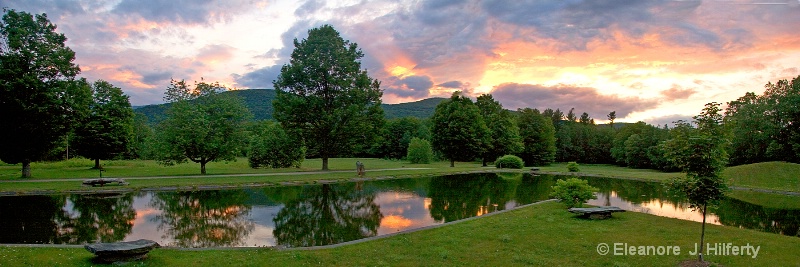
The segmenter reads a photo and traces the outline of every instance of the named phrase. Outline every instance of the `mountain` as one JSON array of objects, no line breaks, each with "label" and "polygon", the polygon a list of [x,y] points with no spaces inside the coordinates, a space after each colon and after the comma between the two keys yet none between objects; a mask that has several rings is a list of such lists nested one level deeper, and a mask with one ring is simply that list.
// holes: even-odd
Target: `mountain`
[{"label": "mountain", "polygon": [[[273,111],[272,102],[275,98],[276,92],[272,89],[249,89],[247,90],[236,90],[223,92],[223,94],[233,94],[243,99],[244,102],[253,115],[253,120],[271,120]],[[414,102],[394,104],[381,104],[384,110],[384,114],[387,119],[406,117],[428,118],[432,116],[436,106],[446,98],[429,98]],[[163,120],[165,116],[165,112],[171,104],[167,103],[165,104],[159,104],[135,107],[135,112],[145,115],[150,123],[157,123]]]}]

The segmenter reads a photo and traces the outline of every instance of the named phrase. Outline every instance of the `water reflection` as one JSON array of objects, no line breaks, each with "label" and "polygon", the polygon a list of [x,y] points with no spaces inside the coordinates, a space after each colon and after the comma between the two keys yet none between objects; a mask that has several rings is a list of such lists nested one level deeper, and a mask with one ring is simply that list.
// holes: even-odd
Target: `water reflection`
[{"label": "water reflection", "polygon": [[508,202],[513,198],[520,180],[499,178],[493,174],[461,174],[432,180],[429,185],[430,199],[430,214],[433,219],[440,222],[448,222],[482,215],[487,213],[505,209]]},{"label": "water reflection", "polygon": [[275,226],[273,233],[278,245],[290,247],[315,246],[334,244],[368,237],[375,236],[382,217],[379,206],[374,202],[375,195],[356,189],[359,185],[355,183],[348,183],[334,186],[328,184],[304,187],[301,196],[286,203],[274,218]]},{"label": "water reflection", "polygon": [[[374,181],[353,183],[189,192],[149,192],[134,194],[0,197],[0,243],[69,243],[128,241],[143,238],[154,240],[165,245],[185,247],[250,246],[285,246],[289,247],[326,245],[448,222],[511,208],[549,198],[551,188],[560,177],[544,175],[538,176],[516,173],[470,174],[423,178]],[[661,184],[645,182],[591,177],[587,179],[591,185],[599,188],[598,199],[590,201],[591,205],[614,205],[629,210],[682,219],[701,221],[700,214],[689,209],[683,199],[668,195]],[[798,236],[800,210],[772,209],[733,199],[725,199],[718,207],[710,209],[709,222],[794,236]]]},{"label": "water reflection", "polygon": [[162,192],[156,193],[156,197],[151,200],[151,206],[163,212],[151,220],[158,223],[158,229],[163,231],[163,238],[175,240],[166,245],[182,247],[208,247],[231,246],[242,246],[244,237],[248,235],[253,229],[253,223],[247,218],[251,207],[245,204],[249,197],[244,190],[221,190],[217,191],[175,192]]}]

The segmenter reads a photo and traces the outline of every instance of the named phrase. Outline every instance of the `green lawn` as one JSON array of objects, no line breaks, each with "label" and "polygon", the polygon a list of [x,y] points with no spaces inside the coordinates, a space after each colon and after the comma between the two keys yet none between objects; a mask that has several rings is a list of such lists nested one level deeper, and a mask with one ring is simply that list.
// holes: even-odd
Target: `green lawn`
[{"label": "green lawn", "polygon": [[[158,249],[150,253],[150,257],[136,266],[371,266],[507,266],[524,265],[547,266],[675,266],[682,260],[696,258],[688,254],[699,238],[700,223],[631,212],[616,213],[612,219],[595,221],[579,219],[566,212],[562,204],[551,202],[532,206],[488,217],[475,219],[438,228],[397,235],[387,238],[329,249],[305,251],[279,251],[267,248],[191,251],[172,249]],[[749,244],[761,247],[757,256],[707,255],[705,259],[726,266],[796,266],[800,247],[800,238],[729,227],[709,225],[706,231],[706,241],[712,243],[731,243],[739,246]],[[91,254],[81,248],[48,248],[0,247],[0,266],[91,266]],[[668,256],[598,255],[596,249],[600,243],[606,243],[613,247],[615,243],[626,243],[631,246],[679,246],[681,254]]]},{"label": "green lawn", "polygon": [[[683,174],[678,172],[662,172],[657,170],[647,169],[636,169],[606,164],[580,164],[579,167],[580,171],[577,173],[588,175],[592,175],[601,177],[620,178],[629,178],[645,180],[662,181],[677,177],[683,176]],[[548,172],[553,172],[568,173],[567,168],[567,163],[553,163],[552,165],[539,167],[541,171]]]},{"label": "green lawn", "polygon": [[[494,168],[482,168],[479,163],[467,162],[458,162],[454,168],[449,167],[449,162],[435,162],[431,164],[410,164],[406,161],[360,158],[334,158],[329,160],[329,172],[309,174],[304,172],[316,172],[321,170],[321,159],[306,160],[300,168],[266,169],[253,169],[247,166],[247,160],[241,158],[234,162],[214,162],[207,165],[207,177],[199,176],[199,164],[190,163],[171,166],[162,166],[153,161],[130,160],[126,161],[104,161],[103,177],[140,177],[163,176],[194,176],[185,178],[127,179],[129,185],[124,187],[83,187],[79,181],[69,180],[67,178],[99,178],[99,171],[90,169],[93,165],[92,161],[74,159],[69,161],[32,164],[34,178],[27,179],[19,178],[21,166],[17,165],[0,166],[0,181],[39,180],[53,179],[62,181],[19,183],[0,183],[0,191],[10,191],[15,192],[43,190],[50,191],[87,190],[114,189],[118,188],[135,189],[161,187],[193,187],[205,185],[270,185],[289,181],[303,183],[312,183],[319,180],[342,180],[356,178],[355,161],[361,161],[366,165],[366,178],[393,177],[409,177],[425,175],[437,175],[471,171],[494,170]],[[261,176],[234,176],[237,174],[265,174]],[[378,169],[397,169],[380,171]]]},{"label": "green lawn", "polygon": [[729,179],[731,185],[736,186],[767,189],[800,192],[800,164],[783,162],[764,162],[759,163],[736,166],[725,169],[723,176]]}]

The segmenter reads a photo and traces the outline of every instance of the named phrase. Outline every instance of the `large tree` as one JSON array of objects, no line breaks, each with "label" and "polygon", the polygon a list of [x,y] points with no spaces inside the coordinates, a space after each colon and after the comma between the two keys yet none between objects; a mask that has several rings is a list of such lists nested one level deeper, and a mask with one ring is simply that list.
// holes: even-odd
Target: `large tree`
[{"label": "large tree", "polygon": [[133,136],[133,129],[134,113],[131,107],[128,96],[123,93],[121,89],[104,80],[98,80],[91,85],[92,100],[89,106],[88,115],[81,118],[74,132],[73,146],[79,155],[95,160],[95,169],[101,169],[100,160],[111,159],[122,153],[127,152]]},{"label": "large tree", "polygon": [[509,154],[514,154],[522,150],[523,146],[518,127],[515,118],[510,111],[503,109],[502,105],[494,99],[491,94],[484,94],[478,97],[475,104],[479,108],[481,115],[489,130],[490,134],[490,142],[487,143],[482,158],[483,167],[487,165],[487,161],[493,161],[501,156]]},{"label": "large tree", "polygon": [[328,158],[353,153],[371,145],[384,121],[381,99],[383,93],[378,80],[370,78],[366,70],[362,70],[360,60],[364,55],[355,43],[344,40],[332,26],[325,25],[308,31],[308,38],[301,41],[294,40],[295,49],[292,53],[290,63],[282,67],[281,72],[274,84],[277,94],[273,102],[275,119],[290,133],[302,137],[310,155],[317,155],[322,158],[322,170],[328,170]]},{"label": "large tree", "polygon": [[525,108],[518,110],[518,123],[524,148],[520,155],[527,166],[538,166],[550,164],[554,161],[556,150],[555,129],[550,116],[540,114],[536,109]]},{"label": "large tree", "polygon": [[221,93],[228,89],[218,83],[197,82],[193,89],[184,81],[172,80],[166,92],[165,100],[172,104],[167,113],[167,118],[159,124],[157,139],[157,158],[162,164],[169,165],[186,162],[187,159],[200,164],[201,168],[201,174],[206,174],[206,163],[214,161],[233,160],[239,155],[245,138],[244,122],[251,116],[249,111],[240,99],[233,95]]},{"label": "large tree", "polygon": [[703,261],[703,249],[707,207],[717,203],[724,198],[727,187],[725,180],[720,175],[726,164],[727,156],[724,147],[726,140],[722,125],[722,115],[718,103],[708,103],[700,115],[694,117],[697,128],[693,128],[687,123],[679,123],[671,132],[672,138],[665,142],[665,157],[685,173],[685,177],[672,179],[669,184],[669,188],[673,191],[686,196],[691,208],[703,211],[703,219],[700,239],[699,260]]},{"label": "large tree", "polygon": [[481,155],[485,150],[486,144],[489,143],[490,134],[488,129],[485,124],[478,108],[468,97],[462,95],[462,93],[457,91],[452,94],[451,98],[443,101],[437,105],[432,120],[432,145],[434,149],[442,152],[445,158],[450,160],[450,166],[454,167],[455,161],[469,161]]},{"label": "large tree", "polygon": [[75,99],[81,99],[89,94],[85,87],[75,85],[74,78],[80,71],[79,67],[73,63],[76,54],[64,44],[67,39],[64,35],[56,32],[56,26],[50,22],[45,14],[37,15],[7,9],[0,25],[0,100],[0,117],[3,123],[3,129],[0,133],[0,160],[9,163],[22,163],[22,177],[31,177],[30,162],[39,160],[64,141],[70,125],[74,122],[75,113],[83,108],[77,106]]}]

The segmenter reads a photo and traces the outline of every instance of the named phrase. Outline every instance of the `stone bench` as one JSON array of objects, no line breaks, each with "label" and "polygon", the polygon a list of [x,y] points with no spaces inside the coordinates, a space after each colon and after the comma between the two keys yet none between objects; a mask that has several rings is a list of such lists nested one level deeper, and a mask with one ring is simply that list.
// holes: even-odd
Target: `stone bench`
[{"label": "stone bench", "polygon": [[156,242],[151,240],[142,239],[135,241],[108,243],[102,243],[88,244],[84,246],[86,250],[96,255],[95,261],[105,263],[124,262],[138,260],[144,258],[149,251],[155,248],[159,248],[161,246]]},{"label": "stone bench", "polygon": [[91,186],[103,186],[106,184],[127,185],[129,184],[122,179],[118,178],[100,178],[98,179],[91,179],[85,180],[81,183],[84,185]]},{"label": "stone bench", "polygon": [[618,207],[610,206],[599,206],[601,207],[585,208],[571,208],[567,211],[574,213],[579,214],[580,217],[591,219],[605,219],[610,218],[613,212],[624,212],[626,211]]}]

